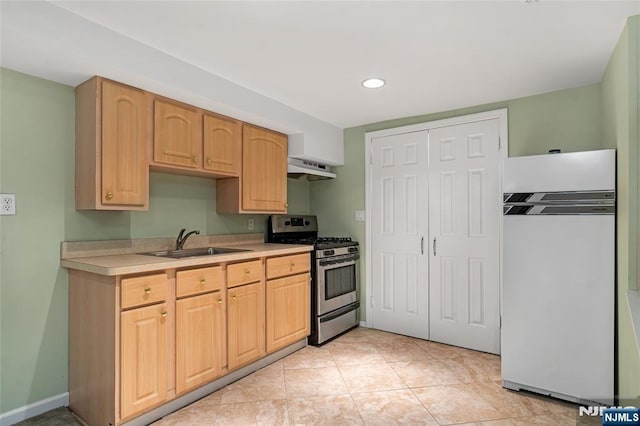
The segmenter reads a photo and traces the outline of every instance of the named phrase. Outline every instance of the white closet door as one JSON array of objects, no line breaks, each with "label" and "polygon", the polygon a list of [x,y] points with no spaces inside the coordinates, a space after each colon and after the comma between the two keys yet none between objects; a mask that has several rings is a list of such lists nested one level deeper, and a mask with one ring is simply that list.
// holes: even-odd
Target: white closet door
[{"label": "white closet door", "polygon": [[[371,149],[371,227],[371,267],[372,293],[367,308],[369,325],[374,328],[425,339],[429,338],[428,268],[427,237],[427,165],[428,131],[373,138]],[[425,252],[421,251],[423,237]]]},{"label": "white closet door", "polygon": [[500,353],[500,333],[499,312],[500,290],[500,240],[501,198],[499,180],[500,159],[499,142],[500,127],[499,118],[433,129],[429,133],[429,180],[430,336],[431,340],[492,353]]}]

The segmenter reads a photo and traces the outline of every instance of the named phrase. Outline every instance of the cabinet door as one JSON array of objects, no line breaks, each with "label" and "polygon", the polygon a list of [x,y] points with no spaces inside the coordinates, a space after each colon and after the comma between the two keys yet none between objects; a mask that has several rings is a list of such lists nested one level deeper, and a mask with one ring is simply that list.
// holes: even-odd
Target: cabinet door
[{"label": "cabinet door", "polygon": [[286,212],[287,178],[287,137],[284,135],[248,125],[243,125],[243,142],[242,151],[243,155],[242,188],[242,209],[255,211]]},{"label": "cabinet door", "polygon": [[101,195],[103,204],[112,205],[131,205],[144,206],[148,197],[148,167],[146,153],[145,99],[144,92],[108,81],[102,81],[102,188]]},{"label": "cabinet door", "polygon": [[229,176],[239,176],[241,151],[241,138],[242,130],[241,123],[235,120],[208,115],[204,115],[203,120],[203,151],[204,161],[203,165],[204,169],[225,174]]},{"label": "cabinet door", "polygon": [[167,390],[167,344],[168,332],[166,303],[121,312],[120,373],[120,402],[121,418],[126,418],[166,400]]},{"label": "cabinet door", "polygon": [[217,292],[191,297],[176,301],[176,393],[179,394],[204,384],[221,375],[223,362],[223,351],[225,347],[223,312],[224,301],[221,292]]},{"label": "cabinet door", "polygon": [[174,104],[154,99],[154,161],[183,167],[196,168],[201,166],[202,135],[201,130],[201,114],[193,110]]},{"label": "cabinet door", "polygon": [[227,298],[228,322],[228,366],[231,370],[262,357],[265,353],[265,305],[264,282],[236,287],[228,290]]},{"label": "cabinet door", "polygon": [[310,334],[310,275],[307,273],[268,281],[266,287],[266,348],[268,353],[272,352],[304,338]]}]

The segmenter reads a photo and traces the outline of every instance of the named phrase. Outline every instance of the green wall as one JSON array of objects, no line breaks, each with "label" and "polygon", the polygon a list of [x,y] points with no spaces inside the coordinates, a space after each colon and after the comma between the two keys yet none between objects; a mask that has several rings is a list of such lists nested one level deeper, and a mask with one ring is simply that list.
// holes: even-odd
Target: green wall
[{"label": "green wall", "polygon": [[[509,156],[542,154],[553,148],[560,148],[564,152],[598,149],[602,148],[601,122],[601,96],[600,83],[583,87],[463,109],[394,120],[345,129],[344,133],[345,151],[345,165],[336,168],[337,178],[333,180],[318,181],[311,184],[311,210],[317,215],[322,235],[349,235],[360,241],[363,254],[366,248],[365,222],[354,222],[354,210],[365,209],[365,133],[373,131],[403,126],[503,108],[508,108]],[[366,300],[365,288],[366,266],[364,256],[361,261],[361,284],[362,300]],[[366,318],[366,307],[364,303],[361,309],[361,320]]]},{"label": "green wall", "polygon": [[73,150],[68,146],[74,137],[74,94],[71,88],[38,79],[27,78],[15,73],[0,70],[0,191],[16,194],[17,216],[0,216],[1,241],[0,251],[0,412],[2,412],[67,391],[67,276],[65,271],[59,268],[59,244],[65,237],[65,220],[68,191],[73,192],[73,183],[69,188],[68,169],[73,170]]},{"label": "green wall", "polygon": [[638,275],[638,211],[639,195],[638,170],[639,160],[638,115],[640,95],[639,79],[640,43],[640,15],[629,19],[612,55],[602,81],[603,115],[603,139],[606,146],[617,149],[617,259],[618,365],[619,394],[621,399],[640,406],[640,355],[634,332],[626,293],[630,289],[637,289]]},{"label": "green wall", "polygon": [[[17,216],[0,216],[0,414],[67,391],[68,297],[67,271],[59,266],[60,241],[175,236],[180,228],[199,229],[205,234],[247,233],[247,218],[255,218],[255,232],[265,232],[266,215],[218,215],[215,211],[215,182],[210,179],[155,173],[150,174],[150,210],[146,212],[114,212],[76,211],[74,204],[74,143],[75,101],[73,88],[0,68],[0,192],[16,193]],[[288,179],[288,200],[290,213],[310,213],[309,182]]]},{"label": "green wall", "polygon": [[[265,233],[267,215],[250,215],[220,214],[216,213],[216,188],[213,179],[152,172],[150,176],[150,198],[149,211],[124,213],[131,215],[130,222],[130,238],[144,238],[177,235],[179,228],[198,229],[212,235],[243,233],[252,232]],[[288,212],[296,214],[308,214],[310,210],[309,181],[288,179]],[[250,217],[254,219],[254,231],[248,231],[247,222]]]}]

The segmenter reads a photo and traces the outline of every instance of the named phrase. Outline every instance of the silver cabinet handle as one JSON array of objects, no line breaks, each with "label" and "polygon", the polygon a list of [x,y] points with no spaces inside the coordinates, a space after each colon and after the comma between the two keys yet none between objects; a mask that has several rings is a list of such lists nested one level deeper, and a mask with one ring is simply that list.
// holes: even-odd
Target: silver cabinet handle
[{"label": "silver cabinet handle", "polygon": [[434,236],[433,245],[433,253],[435,257],[436,255],[436,239]]},{"label": "silver cabinet handle", "polygon": [[424,255],[424,237],[425,236],[421,237],[421,245],[420,243],[421,249],[421,254]]}]

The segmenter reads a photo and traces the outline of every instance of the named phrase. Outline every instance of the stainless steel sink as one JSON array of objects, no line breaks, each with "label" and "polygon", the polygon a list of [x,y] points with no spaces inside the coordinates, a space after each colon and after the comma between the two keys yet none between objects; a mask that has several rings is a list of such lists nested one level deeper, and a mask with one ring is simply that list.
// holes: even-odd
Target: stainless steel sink
[{"label": "stainless steel sink", "polygon": [[159,257],[180,258],[192,257],[207,256],[230,253],[252,251],[247,249],[220,247],[206,247],[202,248],[198,248],[175,250],[169,250],[149,252],[140,254]]}]

